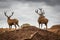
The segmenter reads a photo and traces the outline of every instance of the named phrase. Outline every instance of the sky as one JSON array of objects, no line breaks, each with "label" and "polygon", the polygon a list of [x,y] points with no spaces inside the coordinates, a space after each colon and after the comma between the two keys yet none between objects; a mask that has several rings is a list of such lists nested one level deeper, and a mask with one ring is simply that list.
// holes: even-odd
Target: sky
[{"label": "sky", "polygon": [[[38,28],[38,22],[37,22],[39,15],[35,13],[35,10],[39,8],[43,8],[43,9],[45,12],[45,17],[49,20],[48,24],[48,28],[49,28],[53,25],[55,25],[60,24],[60,0],[0,0],[0,28],[8,28],[9,27],[7,23],[7,18],[4,14],[4,11],[7,11],[7,14],[8,16],[12,14],[10,13],[14,11],[14,15],[10,18],[12,19],[15,18],[19,20],[19,25],[21,26],[23,24],[28,23],[34,26],[37,26]],[[13,27],[14,27],[14,26],[13,25]],[[45,26],[44,25],[44,27],[45,27]]]}]

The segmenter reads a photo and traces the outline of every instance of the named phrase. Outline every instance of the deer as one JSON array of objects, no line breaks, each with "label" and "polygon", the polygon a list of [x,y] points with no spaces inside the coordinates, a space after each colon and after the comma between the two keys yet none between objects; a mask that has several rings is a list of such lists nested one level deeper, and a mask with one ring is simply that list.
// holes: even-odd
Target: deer
[{"label": "deer", "polygon": [[38,21],[39,27],[40,29],[40,25],[42,29],[42,25],[45,24],[46,28],[47,31],[47,27],[48,19],[44,17],[46,16],[41,16],[41,14],[39,14],[38,10],[35,10],[35,11],[39,16]]},{"label": "deer", "polygon": [[16,30],[16,27],[17,29],[16,25],[19,27],[18,21],[19,22],[17,19],[11,19],[11,15],[12,17],[14,13],[13,11],[12,13],[9,17],[6,13],[8,12],[4,12],[4,13],[7,18],[7,22],[9,26],[9,29],[13,27],[11,26],[14,25]]}]

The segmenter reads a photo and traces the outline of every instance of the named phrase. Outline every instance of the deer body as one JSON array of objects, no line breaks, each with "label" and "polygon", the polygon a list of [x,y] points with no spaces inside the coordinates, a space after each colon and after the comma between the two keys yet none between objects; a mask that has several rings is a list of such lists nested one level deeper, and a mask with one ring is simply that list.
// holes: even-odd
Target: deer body
[{"label": "deer body", "polygon": [[39,28],[41,23],[41,27],[42,29],[42,24],[45,24],[47,30],[47,26],[48,20],[47,18],[42,18],[40,17],[38,18]]},{"label": "deer body", "polygon": [[18,23],[18,20],[16,19],[8,19],[7,21],[9,25],[13,25]]},{"label": "deer body", "polygon": [[38,20],[38,22],[44,24],[44,23],[48,23],[48,22],[47,18],[43,18],[39,17]]},{"label": "deer body", "polygon": [[[49,19],[45,18],[46,17],[38,13],[38,10],[35,10],[35,11],[39,16],[38,21],[39,27],[40,29],[40,25],[41,23],[41,27],[42,29],[42,25],[45,24],[46,28],[47,31],[47,26],[48,20]],[[42,10],[42,9],[41,8],[41,10]]]},{"label": "deer body", "polygon": [[7,12],[4,12],[6,17],[7,17],[7,22],[9,26],[9,28],[12,28],[12,25],[14,25],[16,30],[16,25],[19,27],[18,22],[20,22],[16,19],[11,19],[9,18],[13,15],[13,11],[11,16],[7,16],[6,13]]}]

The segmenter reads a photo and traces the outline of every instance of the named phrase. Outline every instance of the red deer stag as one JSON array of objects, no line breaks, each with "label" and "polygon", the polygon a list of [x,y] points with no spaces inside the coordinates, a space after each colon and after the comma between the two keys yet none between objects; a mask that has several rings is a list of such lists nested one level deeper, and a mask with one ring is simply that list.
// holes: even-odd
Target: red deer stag
[{"label": "red deer stag", "polygon": [[41,23],[41,27],[42,29],[42,24],[45,24],[46,28],[47,31],[47,27],[48,19],[44,17],[46,16],[40,16],[42,15],[38,13],[38,10],[35,10],[35,11],[39,16],[38,21],[39,27],[40,29],[40,25]]},{"label": "red deer stag", "polygon": [[16,19],[10,19],[12,15],[13,16],[14,12],[11,13],[13,14],[9,16],[6,15],[6,12],[4,12],[4,13],[7,18],[7,22],[9,26],[9,28],[12,28],[12,25],[14,25],[16,30],[16,27],[17,29],[16,24],[19,28],[18,22],[20,22]]}]

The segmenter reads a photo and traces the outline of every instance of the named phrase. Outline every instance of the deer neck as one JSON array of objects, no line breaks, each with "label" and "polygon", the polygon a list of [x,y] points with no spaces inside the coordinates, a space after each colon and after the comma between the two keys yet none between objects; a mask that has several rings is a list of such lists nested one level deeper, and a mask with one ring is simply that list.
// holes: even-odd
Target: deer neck
[{"label": "deer neck", "polygon": [[6,20],[12,20],[10,18]]}]

